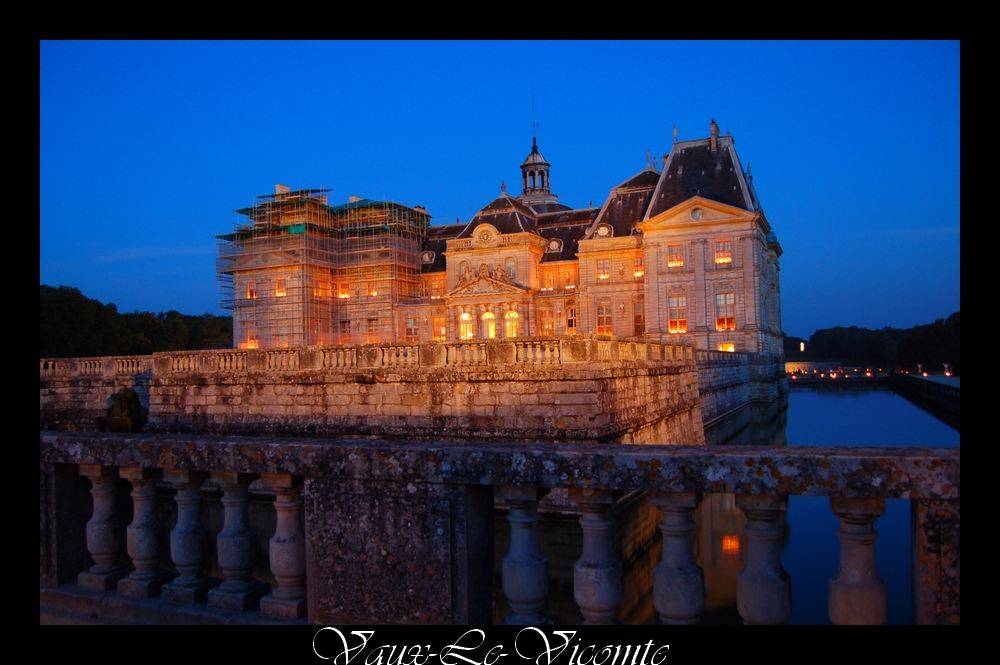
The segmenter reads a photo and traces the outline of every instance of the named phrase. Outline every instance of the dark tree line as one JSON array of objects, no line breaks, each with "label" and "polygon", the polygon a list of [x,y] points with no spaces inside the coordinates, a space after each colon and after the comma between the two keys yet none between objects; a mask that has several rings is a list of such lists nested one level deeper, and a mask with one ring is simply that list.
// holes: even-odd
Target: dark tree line
[{"label": "dark tree line", "polygon": [[[876,330],[854,327],[838,327],[816,330],[807,341],[794,337],[785,337],[785,354],[787,360],[839,360],[846,364],[873,365],[883,367],[913,368],[920,362],[926,369],[939,370],[943,363],[951,363],[956,372],[960,372],[960,312],[955,312],[946,319],[939,319],[930,324],[916,326],[908,329],[886,328]],[[806,353],[799,352],[799,344],[802,340],[806,342]]]},{"label": "dark tree line", "polygon": [[40,285],[40,357],[60,357],[147,354],[158,351],[185,350],[232,347],[232,317],[207,314],[196,316],[182,314],[173,310],[163,313],[141,312],[119,313],[115,305],[88,298],[75,288],[63,286],[55,287]]}]

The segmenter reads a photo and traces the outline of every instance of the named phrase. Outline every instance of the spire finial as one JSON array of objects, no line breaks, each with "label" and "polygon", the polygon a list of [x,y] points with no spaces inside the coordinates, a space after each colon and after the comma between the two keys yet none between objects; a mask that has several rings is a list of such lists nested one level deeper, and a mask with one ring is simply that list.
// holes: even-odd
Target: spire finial
[{"label": "spire finial", "polygon": [[653,167],[652,161],[651,150],[647,149],[646,157],[647,165],[647,169],[652,169]]},{"label": "spire finial", "polygon": [[678,142],[678,129],[676,124],[674,124],[672,134],[674,143]]},{"label": "spire finial", "polygon": [[506,187],[505,182],[503,179],[501,182],[501,190],[502,194],[506,194]]},{"label": "spire finial", "polygon": [[535,108],[534,95],[533,84],[531,87],[532,121],[532,126],[533,152],[537,152],[536,135],[536,129],[538,126],[535,116]]}]

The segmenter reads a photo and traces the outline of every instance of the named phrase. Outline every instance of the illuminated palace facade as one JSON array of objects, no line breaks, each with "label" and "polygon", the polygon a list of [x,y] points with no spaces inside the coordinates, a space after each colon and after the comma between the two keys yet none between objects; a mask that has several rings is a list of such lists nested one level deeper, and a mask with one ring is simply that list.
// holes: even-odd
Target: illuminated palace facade
[{"label": "illuminated palace facade", "polygon": [[433,227],[426,209],[353,197],[343,205],[329,205],[325,190],[292,190],[281,185],[242,213],[250,221],[221,238],[218,271],[224,287],[224,304],[234,312],[234,345],[241,348],[274,348],[290,346],[478,340],[531,336],[593,334],[629,338],[693,340],[700,349],[782,353],[779,265],[782,250],[757,199],[750,174],[742,169],[731,135],[720,136],[714,120],[708,138],[684,141],[675,139],[661,171],[647,157],[647,168],[613,187],[600,207],[572,208],[561,203],[551,189],[550,166],[534,142],[521,167],[522,193],[516,197],[503,190],[467,222]]}]

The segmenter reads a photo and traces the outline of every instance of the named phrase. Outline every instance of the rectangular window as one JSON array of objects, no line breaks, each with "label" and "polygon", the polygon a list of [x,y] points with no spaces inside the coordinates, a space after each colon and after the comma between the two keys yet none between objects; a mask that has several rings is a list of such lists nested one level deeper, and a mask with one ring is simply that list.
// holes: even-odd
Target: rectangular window
[{"label": "rectangular window", "polygon": [[597,280],[606,280],[610,278],[611,260],[609,259],[597,259],[596,264],[597,268],[596,273]]},{"label": "rectangular window", "polygon": [[671,296],[668,300],[668,329],[669,333],[686,333],[688,328],[688,313],[686,300],[686,296]]},{"label": "rectangular window", "polygon": [[685,258],[684,245],[668,245],[667,250],[667,265],[668,269],[681,269],[685,267]]},{"label": "rectangular window", "polygon": [[285,280],[278,278],[275,282],[275,297],[285,297],[287,294],[285,284]]},{"label": "rectangular window", "polygon": [[366,343],[374,343],[382,341],[378,339],[379,323],[379,318],[368,318],[366,321]]},{"label": "rectangular window", "polygon": [[349,287],[347,283],[340,283],[338,287],[338,297],[342,299],[346,299],[350,297]]},{"label": "rectangular window", "polygon": [[545,271],[543,274],[543,279],[542,290],[550,291],[554,289],[554,279],[555,275],[553,271]]},{"label": "rectangular window", "polygon": [[724,266],[732,264],[733,260],[733,249],[731,240],[726,240],[722,241],[716,241],[715,246],[714,263],[718,266]]},{"label": "rectangular window", "polygon": [[735,322],[735,296],[733,292],[716,294],[716,331],[730,331],[736,329]]},{"label": "rectangular window", "polygon": [[259,348],[259,341],[256,334],[256,321],[245,321],[243,325],[243,340],[237,345],[241,349],[255,349]]},{"label": "rectangular window", "polygon": [[725,352],[735,352],[735,344],[732,342],[722,342],[718,344],[718,350]]},{"label": "rectangular window", "polygon": [[599,303],[597,309],[597,334],[602,335],[613,335],[613,328],[611,306],[609,303]]},{"label": "rectangular window", "polygon": [[553,315],[551,310],[540,310],[541,331],[541,335],[549,336],[553,335]]},{"label": "rectangular window", "polygon": [[639,336],[643,335],[645,326],[644,317],[644,302],[636,302],[634,305],[634,335]]},{"label": "rectangular window", "polygon": [[447,333],[446,321],[446,317],[440,316],[432,317],[432,336],[434,341],[445,341]]},{"label": "rectangular window", "polygon": [[575,334],[577,325],[577,312],[575,306],[572,305],[566,308],[566,322],[567,334]]},{"label": "rectangular window", "polygon": [[407,317],[405,320],[405,329],[406,341],[411,342],[419,341],[419,334],[417,324],[417,317]]},{"label": "rectangular window", "polygon": [[634,258],[633,275],[636,279],[644,276],[643,256],[639,255]]},{"label": "rectangular window", "polygon": [[572,273],[568,272],[564,272],[564,288],[569,289],[575,289],[576,285],[573,281]]},{"label": "rectangular window", "polygon": [[247,282],[246,294],[246,298],[251,300],[257,298],[257,295],[255,283],[254,281]]}]

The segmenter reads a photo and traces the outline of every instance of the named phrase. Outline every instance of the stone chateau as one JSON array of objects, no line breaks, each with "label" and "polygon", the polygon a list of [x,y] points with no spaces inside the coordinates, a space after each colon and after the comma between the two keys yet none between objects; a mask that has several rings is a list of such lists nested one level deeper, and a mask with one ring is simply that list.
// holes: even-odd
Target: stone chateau
[{"label": "stone chateau", "polygon": [[514,197],[502,186],[500,195],[463,223],[432,227],[426,209],[354,197],[343,205],[329,205],[325,190],[294,190],[281,185],[242,213],[249,221],[221,238],[218,271],[224,290],[224,304],[234,311],[234,346],[244,349],[382,343],[414,343],[581,334],[696,344],[698,349],[782,354],[778,257],[783,252],[756,196],[750,172],[743,170],[731,136],[721,135],[713,119],[708,138],[674,142],[661,170],[647,157],[647,168],[613,187],[600,207],[572,208],[560,202],[551,185],[551,165],[534,144],[521,166],[522,193]]}]

